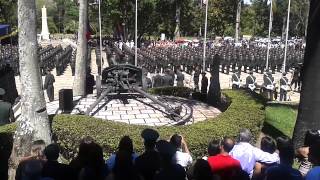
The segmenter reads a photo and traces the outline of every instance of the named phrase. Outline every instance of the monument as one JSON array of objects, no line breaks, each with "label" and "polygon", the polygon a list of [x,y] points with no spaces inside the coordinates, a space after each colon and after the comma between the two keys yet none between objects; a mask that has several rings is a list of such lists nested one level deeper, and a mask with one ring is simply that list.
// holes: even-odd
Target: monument
[{"label": "monument", "polygon": [[50,34],[48,29],[47,18],[47,12],[45,6],[43,6],[42,11],[42,28],[41,35],[41,39],[46,40],[50,40],[49,34]]}]

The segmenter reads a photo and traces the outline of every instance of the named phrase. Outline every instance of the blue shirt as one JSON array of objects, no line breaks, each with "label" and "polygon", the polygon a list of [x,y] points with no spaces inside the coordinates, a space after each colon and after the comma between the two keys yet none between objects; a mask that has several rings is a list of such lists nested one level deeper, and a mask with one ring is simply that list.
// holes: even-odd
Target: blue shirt
[{"label": "blue shirt", "polygon": [[315,167],[308,172],[306,176],[305,180],[320,180],[320,166],[317,166]]},{"label": "blue shirt", "polygon": [[303,180],[303,178],[301,174],[298,170],[294,169],[290,166],[285,164],[279,164],[272,166],[268,168],[267,167],[266,174],[266,180],[287,180],[285,179],[292,180]]}]

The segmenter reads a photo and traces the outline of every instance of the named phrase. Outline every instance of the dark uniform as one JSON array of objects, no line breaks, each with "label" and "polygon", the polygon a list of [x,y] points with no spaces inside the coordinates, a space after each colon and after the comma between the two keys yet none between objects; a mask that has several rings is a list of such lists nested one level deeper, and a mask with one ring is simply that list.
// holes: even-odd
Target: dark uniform
[{"label": "dark uniform", "polygon": [[287,99],[287,93],[289,86],[288,87],[289,82],[288,84],[288,79],[285,75],[287,74],[284,73],[282,78],[280,80],[280,101],[286,101]]},{"label": "dark uniform", "polygon": [[184,74],[180,71],[178,69],[176,75],[177,73],[177,86],[179,87],[183,87],[184,85],[184,81],[183,83],[184,79]]},{"label": "dark uniform", "polygon": [[55,81],[55,79],[53,75],[48,71],[47,72],[47,73],[45,77],[44,88],[46,90],[47,94],[48,97],[50,102],[52,102],[54,99],[54,88],[53,84]]},{"label": "dark uniform", "polygon": [[194,86],[196,91],[200,90],[199,89],[199,83],[200,69],[199,71],[198,66],[195,70],[194,75],[194,79],[193,77],[194,82]]},{"label": "dark uniform", "polygon": [[240,73],[238,72],[234,72],[236,73],[233,73],[231,78],[232,84],[232,89],[239,89],[240,87],[241,80],[240,77]]},{"label": "dark uniform", "polygon": [[264,75],[263,81],[264,79],[264,87],[267,94],[267,98],[271,100],[273,100],[274,86],[274,78],[272,76],[271,72],[269,72],[265,75]]},{"label": "dark uniform", "polygon": [[0,88],[0,125],[6,124],[12,122],[14,118],[13,111],[12,112],[12,107],[11,103],[3,101],[2,98],[2,97],[5,93],[4,89]]},{"label": "dark uniform", "polygon": [[207,78],[205,73],[202,73],[201,89],[201,93],[206,94],[207,93],[208,83],[208,78]]},{"label": "dark uniform", "polygon": [[163,84],[163,79],[161,75],[157,72],[157,73],[153,78],[153,87],[161,87]]},{"label": "dark uniform", "polygon": [[93,89],[95,88],[93,88],[95,84],[94,76],[92,75],[90,70],[88,70],[86,77],[86,94],[93,94]]},{"label": "dark uniform", "polygon": [[252,91],[254,91],[256,88],[256,78],[257,77],[253,76],[253,72],[249,72],[251,73],[247,76],[246,81],[246,87]]}]

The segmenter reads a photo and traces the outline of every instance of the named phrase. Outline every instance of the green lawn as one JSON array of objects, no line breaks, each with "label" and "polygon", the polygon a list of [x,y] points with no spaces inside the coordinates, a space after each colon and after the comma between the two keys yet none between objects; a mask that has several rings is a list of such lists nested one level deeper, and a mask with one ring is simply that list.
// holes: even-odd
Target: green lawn
[{"label": "green lawn", "polygon": [[[266,106],[266,119],[265,123],[267,134],[271,133],[270,136],[285,135],[291,137],[292,137],[297,115],[297,107],[291,105],[271,104]],[[278,133],[273,133],[273,132],[277,132]],[[274,128],[273,130],[271,129]]]}]

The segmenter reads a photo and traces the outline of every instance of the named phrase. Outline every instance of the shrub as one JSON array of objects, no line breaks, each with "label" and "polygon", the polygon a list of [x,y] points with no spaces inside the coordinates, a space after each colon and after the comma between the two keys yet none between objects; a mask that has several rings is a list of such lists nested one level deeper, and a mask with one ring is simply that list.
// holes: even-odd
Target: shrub
[{"label": "shrub", "polygon": [[[265,117],[264,106],[262,102],[254,98],[252,98],[250,94],[244,91],[238,91],[226,90],[222,92],[231,100],[231,104],[226,111],[214,119],[210,119],[195,124],[183,126],[174,126],[170,127],[166,126],[153,128],[160,132],[161,139],[169,139],[172,134],[177,133],[182,134],[185,138],[194,157],[202,157],[206,152],[208,142],[213,139],[217,139],[226,136],[236,137],[241,128],[247,128],[251,130],[255,138],[258,136]],[[53,124],[53,131],[58,142],[61,146],[66,159],[71,159],[77,154],[77,148],[82,137],[90,135],[103,147],[106,158],[117,149],[118,143],[121,137],[128,134],[133,140],[136,151],[141,153],[143,150],[143,142],[140,133],[146,126],[131,125],[123,123],[102,120],[91,117],[79,115],[59,115],[54,117]]]},{"label": "shrub", "polygon": [[157,88],[152,88],[147,91],[151,94],[161,95],[174,96],[180,97],[189,98],[192,91],[192,89],[185,87],[161,87]]}]

